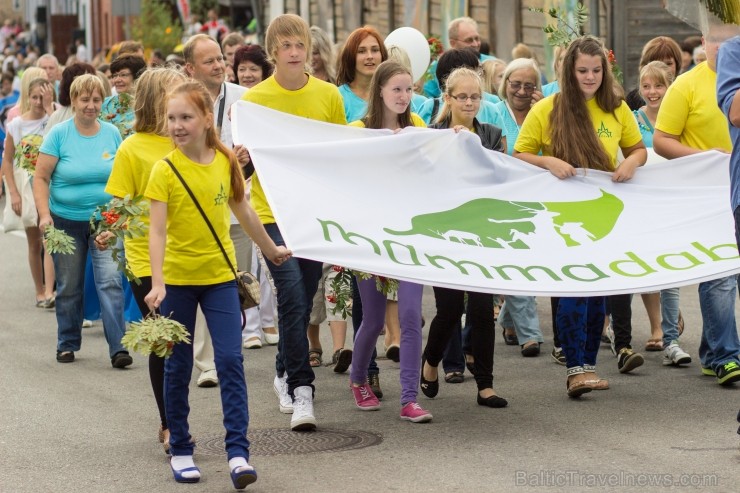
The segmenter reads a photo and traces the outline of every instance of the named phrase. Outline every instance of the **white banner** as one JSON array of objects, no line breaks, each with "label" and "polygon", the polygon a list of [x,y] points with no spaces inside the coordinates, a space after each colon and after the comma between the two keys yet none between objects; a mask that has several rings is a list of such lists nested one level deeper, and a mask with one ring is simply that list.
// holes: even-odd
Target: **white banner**
[{"label": "white banner", "polygon": [[234,142],[246,145],[286,242],[297,256],[424,284],[506,294],[579,296],[651,291],[723,277],[740,272],[740,267],[729,200],[729,155],[712,152],[642,167],[628,183],[612,183],[610,174],[590,169],[562,182],[548,172],[511,157],[483,149],[477,136],[469,132],[408,128],[399,133],[333,125],[300,118],[242,101],[232,108]]}]

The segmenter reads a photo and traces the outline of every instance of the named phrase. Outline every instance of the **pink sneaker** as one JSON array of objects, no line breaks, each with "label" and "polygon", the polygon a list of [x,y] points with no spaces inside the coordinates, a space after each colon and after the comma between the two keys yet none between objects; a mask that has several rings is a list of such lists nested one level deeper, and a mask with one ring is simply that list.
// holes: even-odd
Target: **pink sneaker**
[{"label": "pink sneaker", "polygon": [[400,415],[401,419],[410,421],[416,423],[420,423],[427,422],[431,421],[433,417],[432,414],[422,408],[418,403],[414,402],[410,402],[403,406]]},{"label": "pink sneaker", "polygon": [[378,410],[380,407],[380,403],[370,387],[367,383],[357,386],[351,382],[350,384],[357,407],[361,410],[368,411]]}]

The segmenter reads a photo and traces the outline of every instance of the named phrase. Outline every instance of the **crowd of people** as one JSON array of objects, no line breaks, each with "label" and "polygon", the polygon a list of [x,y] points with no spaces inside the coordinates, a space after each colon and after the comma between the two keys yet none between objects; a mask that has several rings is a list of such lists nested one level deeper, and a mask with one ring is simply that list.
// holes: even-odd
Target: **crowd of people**
[{"label": "crowd of people", "polygon": [[[188,423],[188,389],[194,364],[199,370],[198,387],[220,387],[230,476],[238,490],[258,479],[249,459],[247,390],[241,350],[277,346],[274,386],[280,412],[291,414],[292,431],[316,430],[314,368],[324,365],[319,328],[326,319],[332,336],[331,370],[348,374],[351,397],[362,412],[380,409],[382,396],[376,346],[381,334],[386,358],[400,363],[400,418],[417,424],[434,419],[417,394],[433,398],[439,393],[440,362],[446,383],[461,383],[467,369],[476,381],[478,406],[504,408],[508,401],[493,386],[495,324],[500,323],[505,344],[519,347],[522,357],[539,357],[544,340],[534,296],[504,296],[434,287],[436,311],[423,346],[422,285],[401,280],[395,290],[380,290],[376,278],[353,278],[351,314],[337,312],[331,283],[340,269],[291,255],[246,148],[232,142],[231,107],[239,99],[326,123],[395,131],[410,126],[475,133],[485,149],[514,156],[563,180],[577,175],[579,166],[610,172],[614,182],[628,182],[648,160],[648,147],[667,160],[713,149],[731,154],[732,207],[740,223],[740,43],[730,27],[701,39],[701,50],[659,35],[643,48],[638,86],[627,93],[613,76],[607,50],[600,39],[585,35],[554,51],[557,79],[548,83],[527,47],[518,44],[510,62],[484,53],[476,21],[464,16],[448,25],[450,48],[433,61],[428,78],[414,81],[408,55],[396,46],[387,49],[379,32],[369,25],[354,30],[337,52],[326,33],[295,15],[278,15],[267,28],[264,46],[250,44],[215,20],[190,37],[176,57],[146,56],[143,45],[133,41],[121,43],[112,62],[96,66],[76,60],[62,68],[52,55],[41,56],[17,78],[11,71],[2,74],[4,147],[2,171],[6,201],[25,229],[37,307],[56,311],[58,334],[56,361],[73,364],[81,343],[88,293],[97,295],[112,367],[124,369],[134,362],[121,340],[128,321],[162,311],[187,327],[194,345],[176,344],[169,359],[150,354],[148,366],[159,417],[158,437],[167,453],[176,482],[198,482],[202,471],[195,465]],[[571,398],[610,387],[596,372],[597,354],[602,343],[609,344],[621,374],[642,366],[644,358],[632,345],[632,294],[610,296],[552,298],[553,361],[566,367],[566,393]],[[727,386],[740,380],[740,345],[734,313],[737,279],[734,275],[698,285],[703,322],[699,356],[702,373]],[[126,196],[144,196],[150,202],[146,236],[125,239],[125,257],[140,283],[128,284],[110,254],[111,233],[94,234],[89,222],[97,207]],[[679,367],[693,362],[679,342],[683,327],[677,288],[641,295],[652,327],[645,351],[663,351],[663,365]],[[241,311],[233,268],[251,271],[260,281],[261,305]],[[69,234],[76,247],[73,254],[44,253],[43,232],[51,225]],[[348,315],[353,327],[351,349],[347,341]],[[139,310],[127,317],[127,299]]]}]

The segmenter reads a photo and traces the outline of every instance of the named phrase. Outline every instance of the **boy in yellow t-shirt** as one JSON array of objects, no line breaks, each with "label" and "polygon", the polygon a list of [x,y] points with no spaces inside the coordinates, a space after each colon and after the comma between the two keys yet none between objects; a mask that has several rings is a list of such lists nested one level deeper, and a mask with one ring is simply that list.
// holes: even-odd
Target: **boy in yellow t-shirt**
[{"label": "boy in yellow t-shirt", "polygon": [[[654,150],[660,155],[668,159],[678,158],[712,149],[730,152],[732,147],[727,120],[717,104],[717,85],[716,60],[720,45],[734,32],[731,26],[713,28],[702,40],[708,59],[677,78],[666,92],[657,117],[654,139]],[[705,282],[699,284],[699,298],[703,320],[700,356],[703,375],[716,376],[719,385],[727,385],[740,380],[740,346],[735,317],[735,302],[737,287],[736,275]],[[672,345],[678,348],[678,334],[664,333],[664,362],[670,361]],[[677,293],[674,302],[678,303]]]},{"label": "boy in yellow t-shirt", "polygon": [[[305,259],[292,258],[279,266],[267,261],[276,289],[278,298],[279,338],[274,387],[279,399],[280,412],[292,413],[291,429],[295,431],[309,431],[317,428],[313,410],[314,373],[309,363],[307,331],[312,301],[322,274],[322,263]],[[311,39],[308,24],[297,15],[287,14],[276,17],[268,26],[265,41],[266,50],[275,67],[274,74],[245,93],[242,99],[298,116],[338,124],[346,124],[342,99],[337,88],[304,72],[304,68],[310,54]],[[278,246],[285,244],[259,180],[256,172],[252,179],[251,202],[269,235]]]}]

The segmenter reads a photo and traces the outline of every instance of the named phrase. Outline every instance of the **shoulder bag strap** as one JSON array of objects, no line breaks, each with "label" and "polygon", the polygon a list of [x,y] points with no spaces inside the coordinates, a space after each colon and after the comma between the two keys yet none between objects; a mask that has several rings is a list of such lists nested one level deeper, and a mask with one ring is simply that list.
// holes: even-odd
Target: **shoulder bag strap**
[{"label": "shoulder bag strap", "polygon": [[182,184],[197,208],[208,227],[228,264],[235,277],[237,276],[237,273],[225,250],[225,249],[216,232],[194,194],[172,162],[168,158],[164,158],[175,174]]}]

